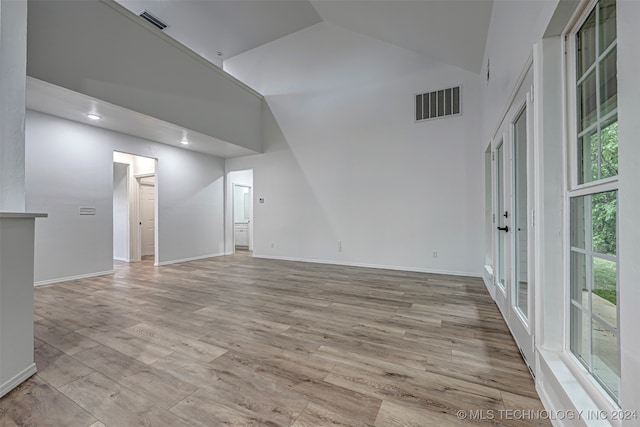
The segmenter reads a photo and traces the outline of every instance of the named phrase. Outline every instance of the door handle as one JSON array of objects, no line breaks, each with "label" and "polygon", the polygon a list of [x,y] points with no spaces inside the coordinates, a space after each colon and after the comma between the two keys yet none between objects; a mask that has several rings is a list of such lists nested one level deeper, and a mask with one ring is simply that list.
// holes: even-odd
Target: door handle
[{"label": "door handle", "polygon": [[507,232],[509,231],[509,227],[507,226],[503,227],[497,227],[498,230]]}]

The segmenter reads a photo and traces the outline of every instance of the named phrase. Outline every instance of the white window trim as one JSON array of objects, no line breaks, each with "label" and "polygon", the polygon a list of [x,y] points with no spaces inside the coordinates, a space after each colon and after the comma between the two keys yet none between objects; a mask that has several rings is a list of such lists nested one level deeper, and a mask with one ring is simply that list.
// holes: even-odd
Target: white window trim
[{"label": "white window trim", "polygon": [[[600,408],[610,412],[620,410],[620,404],[614,400],[570,349],[571,326],[570,321],[571,293],[570,258],[571,244],[570,240],[571,236],[570,198],[598,193],[606,191],[619,190],[618,176],[594,181],[578,185],[578,169],[577,158],[578,142],[577,119],[577,94],[576,61],[577,56],[575,38],[577,33],[597,4],[599,0],[589,0],[577,9],[563,32],[562,43],[565,57],[562,62],[563,74],[564,97],[563,102],[565,115],[563,122],[565,139],[564,143],[565,161],[567,168],[565,177],[566,183],[563,218],[564,224],[564,277],[563,284],[564,296],[567,300],[564,306],[564,330],[563,351],[560,358],[566,365],[587,394]],[[617,305],[618,339],[620,339],[619,322],[619,304]],[[618,358],[621,363],[621,345],[618,341]],[[614,425],[622,425],[612,420],[608,420]],[[618,285],[620,272],[618,267],[617,277]],[[617,227],[619,232],[619,223]]]}]

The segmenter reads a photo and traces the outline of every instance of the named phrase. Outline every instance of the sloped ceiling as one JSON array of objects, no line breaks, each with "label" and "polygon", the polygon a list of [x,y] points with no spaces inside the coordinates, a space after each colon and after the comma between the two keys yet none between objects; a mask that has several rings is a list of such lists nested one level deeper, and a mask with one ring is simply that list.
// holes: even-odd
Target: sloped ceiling
[{"label": "sloped ceiling", "polygon": [[121,0],[117,1],[138,16],[145,9],[170,25],[164,32],[218,66],[222,66],[220,61],[320,22],[321,18],[311,4],[306,0]]},{"label": "sloped ceiling", "polygon": [[476,73],[480,73],[491,14],[493,0],[241,0],[116,0],[135,14],[147,10],[167,22],[170,26],[164,32],[220,67],[226,59],[323,21],[396,45],[450,65],[454,65]]},{"label": "sloped ceiling", "polygon": [[347,29],[411,50],[450,65],[454,65],[472,72],[480,73],[491,16],[492,0],[387,0],[379,1],[345,0],[311,0],[312,4],[324,20]]}]

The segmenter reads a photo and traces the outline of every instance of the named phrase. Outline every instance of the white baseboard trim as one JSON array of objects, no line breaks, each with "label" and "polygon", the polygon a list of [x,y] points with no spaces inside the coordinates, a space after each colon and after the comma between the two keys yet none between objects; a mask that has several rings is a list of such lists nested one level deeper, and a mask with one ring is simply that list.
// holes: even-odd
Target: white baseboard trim
[{"label": "white baseboard trim", "polygon": [[126,262],[130,262],[130,259],[126,258],[117,257],[113,257],[114,260]]},{"label": "white baseboard trim", "polygon": [[80,275],[59,278],[40,281],[34,283],[35,286],[42,286],[57,283],[75,280],[83,279],[105,275],[114,274],[116,270],[109,270],[105,271]]},{"label": "white baseboard trim", "polygon": [[209,258],[218,257],[226,255],[226,254],[222,252],[220,253],[203,255],[199,256],[181,259],[165,261],[158,262],[158,266],[168,265],[173,264],[186,262],[199,260]]},{"label": "white baseboard trim", "polygon": [[457,276],[468,277],[481,278],[483,274],[477,273],[443,270],[419,268],[411,267],[386,265],[354,262],[346,262],[334,260],[313,259],[277,256],[263,255],[254,253],[252,257],[257,258],[288,261],[303,262],[336,265],[369,268],[390,270],[436,274]]},{"label": "white baseboard trim", "polygon": [[495,302],[495,287],[493,284],[493,273],[490,268],[490,267],[485,265],[482,276],[485,286],[487,290]]},{"label": "white baseboard trim", "polygon": [[15,376],[0,386],[0,398],[8,393],[30,377],[37,372],[37,368],[35,363],[32,364],[19,373]]}]

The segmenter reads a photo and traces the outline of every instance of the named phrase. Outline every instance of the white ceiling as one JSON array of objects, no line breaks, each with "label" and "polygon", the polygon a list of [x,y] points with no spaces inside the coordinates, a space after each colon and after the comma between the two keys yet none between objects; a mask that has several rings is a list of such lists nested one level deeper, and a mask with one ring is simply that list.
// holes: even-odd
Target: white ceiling
[{"label": "white ceiling", "polygon": [[[97,99],[31,77],[27,77],[26,105],[28,109],[49,114],[66,119],[166,144],[223,158],[229,158],[257,154],[254,151],[161,120]],[[101,120],[92,120],[87,117],[88,112],[100,115]],[[180,144],[181,139],[186,139],[192,143],[187,146]]]},{"label": "white ceiling", "polygon": [[[211,62],[221,67],[224,60],[314,25],[322,21],[417,53],[428,59],[459,67],[475,73],[480,73],[491,15],[493,0],[158,0],[115,0],[137,15],[146,9],[170,25],[164,32]],[[27,86],[27,107],[33,110],[155,141],[224,158],[256,154],[251,150],[124,108],[35,79],[29,78]],[[96,110],[103,118],[98,122],[89,120],[85,114]],[[178,144],[185,136],[193,143],[186,147]],[[332,42],[333,47],[340,52],[340,40]],[[319,79],[328,76],[311,73]],[[380,54],[384,55],[385,50],[381,48]]]},{"label": "white ceiling", "polygon": [[491,16],[493,0],[388,0],[378,1],[356,0],[310,0],[313,6],[324,20],[347,29],[393,44],[447,64],[456,66],[480,74]]},{"label": "white ceiling", "polygon": [[350,30],[390,43],[451,65],[457,66],[476,73],[480,73],[491,14],[493,0],[240,0],[116,0],[137,15],[146,9],[170,25],[164,32],[220,67],[222,59],[226,59],[315,24],[323,20]]},{"label": "white ceiling", "polygon": [[221,61],[286,35],[320,22],[321,18],[308,0],[132,0],[118,0],[116,1],[137,15],[146,10],[169,25],[164,32],[218,66],[221,66]]}]

